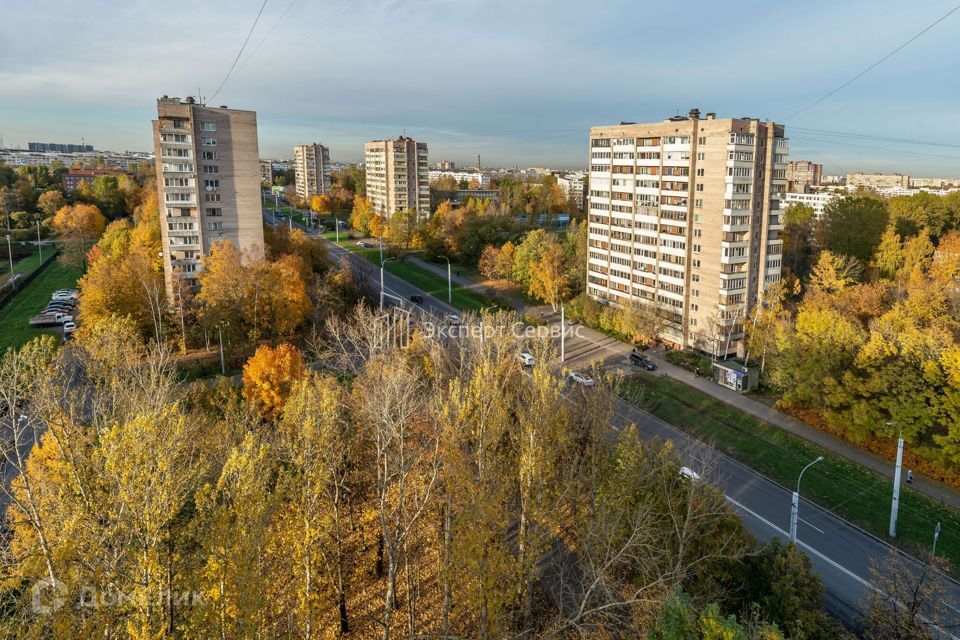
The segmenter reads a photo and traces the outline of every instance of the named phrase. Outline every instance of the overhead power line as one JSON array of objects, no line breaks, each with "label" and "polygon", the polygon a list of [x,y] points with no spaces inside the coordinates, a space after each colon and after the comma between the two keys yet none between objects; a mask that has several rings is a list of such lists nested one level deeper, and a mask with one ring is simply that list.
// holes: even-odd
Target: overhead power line
[{"label": "overhead power line", "polygon": [[259,49],[270,36],[280,23],[293,7],[297,0],[292,0],[263,38],[259,42],[239,67],[243,67],[252,58],[253,58]]},{"label": "overhead power line", "polygon": [[859,73],[854,76],[842,84],[816,100],[782,119],[785,121],[810,109],[831,97],[857,80],[890,58],[904,48],[919,38],[938,24],[960,9],[960,4],[958,4],[931,24]]},{"label": "overhead power line", "polygon": [[261,6],[256,18],[247,35],[239,51],[226,75],[215,92],[208,100],[213,101],[222,89],[234,70],[253,32],[259,21],[268,0],[264,0]]},{"label": "overhead power line", "polygon": [[807,128],[792,126],[788,130],[820,135],[827,135],[862,140],[866,140],[907,144],[925,146],[935,146],[953,148],[960,148],[960,144],[944,142],[927,141],[879,136],[874,135]]}]

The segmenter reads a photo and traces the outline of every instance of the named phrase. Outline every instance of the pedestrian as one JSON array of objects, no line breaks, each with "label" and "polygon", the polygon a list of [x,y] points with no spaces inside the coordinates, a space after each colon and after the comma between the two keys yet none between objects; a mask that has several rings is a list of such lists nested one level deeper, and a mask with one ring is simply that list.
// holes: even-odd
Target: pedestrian
[{"label": "pedestrian", "polygon": [[700,377],[700,369],[701,368],[697,367],[695,369],[695,375],[696,377]]},{"label": "pedestrian", "polygon": [[912,484],[913,480],[913,476],[912,472],[913,471],[908,469],[907,474],[906,480],[907,484]]}]

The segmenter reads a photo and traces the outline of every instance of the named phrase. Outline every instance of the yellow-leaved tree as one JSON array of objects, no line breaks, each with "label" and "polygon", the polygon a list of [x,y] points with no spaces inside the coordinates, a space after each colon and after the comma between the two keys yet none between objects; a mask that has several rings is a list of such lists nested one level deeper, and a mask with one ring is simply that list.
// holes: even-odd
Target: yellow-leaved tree
[{"label": "yellow-leaved tree", "polygon": [[306,374],[306,368],[301,352],[295,347],[285,342],[275,347],[263,344],[243,367],[243,396],[264,419],[276,420],[281,414],[295,382]]},{"label": "yellow-leaved tree", "polygon": [[83,263],[86,252],[106,229],[106,219],[97,207],[89,204],[77,204],[70,206],[65,206],[58,210],[52,221],[53,228],[63,242],[63,252],[60,259],[67,265],[79,268]]}]

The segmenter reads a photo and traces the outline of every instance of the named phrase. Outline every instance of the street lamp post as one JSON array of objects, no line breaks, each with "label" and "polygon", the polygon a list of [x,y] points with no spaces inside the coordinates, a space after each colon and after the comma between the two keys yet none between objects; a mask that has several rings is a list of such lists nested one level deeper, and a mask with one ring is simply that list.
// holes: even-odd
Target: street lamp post
[{"label": "street lamp post", "polygon": [[225,364],[223,344],[222,333],[222,324],[217,325],[218,330],[219,344],[220,355],[221,371],[222,375],[225,375]]},{"label": "street lamp post", "polygon": [[800,484],[803,474],[808,468],[825,459],[823,456],[818,456],[816,459],[804,467],[798,476],[797,487],[796,491],[792,495],[792,502],[790,528],[790,537],[792,542],[796,542],[797,538],[797,532]]},{"label": "street lamp post", "polygon": [[561,303],[561,332],[560,349],[560,353],[561,363],[565,361],[565,338],[566,332],[565,311],[565,307]]},{"label": "street lamp post", "polygon": [[935,528],[934,535],[931,558],[935,557],[937,543],[941,530],[941,523],[938,521]]},{"label": "street lamp post", "polygon": [[[900,426],[898,436],[898,444],[894,480],[890,520],[888,533],[892,537],[896,537],[901,478],[903,451],[904,442],[902,436],[902,426]],[[894,422],[889,422],[887,426],[893,426]]]},{"label": "street lamp post", "polygon": [[38,250],[40,264],[43,260],[42,255],[41,234],[40,223],[39,218],[36,222],[37,226]]},{"label": "street lamp post", "polygon": [[7,233],[6,238],[8,249],[8,254],[10,269],[10,277],[13,277],[14,266],[12,254],[11,235]]},{"label": "street lamp post", "polygon": [[380,271],[380,307],[382,310],[384,303],[384,266],[385,262],[394,258],[388,257],[385,260],[381,258]]},{"label": "street lamp post", "polygon": [[452,304],[452,284],[451,263],[448,257],[444,256],[439,256],[446,260],[448,268],[448,304]]}]

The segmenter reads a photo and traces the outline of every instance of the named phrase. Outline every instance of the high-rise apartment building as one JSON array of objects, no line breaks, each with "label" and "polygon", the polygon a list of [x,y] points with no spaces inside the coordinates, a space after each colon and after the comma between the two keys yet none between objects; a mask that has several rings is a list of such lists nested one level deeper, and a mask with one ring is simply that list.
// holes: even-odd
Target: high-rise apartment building
[{"label": "high-rise apartment building", "polygon": [[260,160],[259,163],[260,177],[261,183],[264,183],[272,185],[273,180],[272,165],[271,161],[267,160]]},{"label": "high-rise apartment building", "polygon": [[787,167],[787,183],[788,191],[798,193],[805,193],[810,187],[819,186],[822,180],[822,165],[806,161],[789,161]]},{"label": "high-rise apartment building", "polygon": [[568,200],[572,199],[577,206],[578,210],[582,211],[584,202],[584,180],[586,173],[578,171],[557,176],[557,184],[565,196]]},{"label": "high-rise apartment building", "polygon": [[161,211],[162,253],[168,301],[173,301],[175,278],[186,278],[192,286],[201,267],[201,259],[216,242],[229,241],[241,251],[262,255],[264,244],[256,115],[253,111],[209,107],[196,103],[193,98],[169,98],[165,96],[157,101],[158,119],[153,121],[157,181]]},{"label": "high-rise apartment building", "polygon": [[395,212],[414,208],[421,219],[430,215],[430,198],[428,157],[426,143],[414,141],[406,136],[393,140],[370,141],[365,144],[365,164],[367,197],[378,215],[388,218]]},{"label": "high-rise apartment building", "polygon": [[327,194],[331,186],[331,174],[329,149],[321,144],[315,143],[311,145],[300,145],[294,147],[295,190],[299,199],[309,201],[313,196]]},{"label": "high-rise apartment building", "polygon": [[782,125],[751,119],[718,119],[710,112],[703,119],[695,108],[689,114],[650,124],[627,123],[590,129],[589,212],[587,294],[621,308],[633,307],[656,323],[660,338],[677,348],[693,347],[722,356],[742,349],[743,323],[761,298],[765,287],[780,280],[782,244],[779,233],[783,226],[777,193],[785,191],[788,145]]}]

